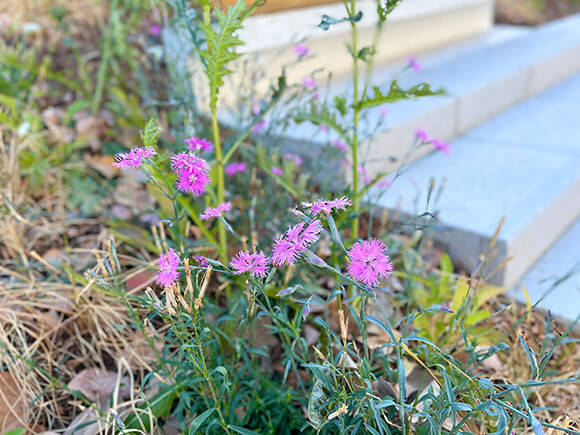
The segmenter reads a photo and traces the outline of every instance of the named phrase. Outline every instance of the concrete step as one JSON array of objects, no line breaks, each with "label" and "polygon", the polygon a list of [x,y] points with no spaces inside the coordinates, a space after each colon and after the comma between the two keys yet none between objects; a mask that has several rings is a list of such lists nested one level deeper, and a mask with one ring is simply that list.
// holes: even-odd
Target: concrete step
[{"label": "concrete step", "polygon": [[[372,83],[382,85],[383,90],[395,76],[402,87],[409,87],[421,81],[428,82],[436,88],[441,87],[447,89],[448,95],[394,103],[388,105],[389,113],[368,147],[375,163],[367,164],[367,171],[370,176],[396,166],[388,163],[391,157],[401,160],[409,151],[417,127],[426,130],[431,136],[447,141],[459,136],[474,127],[520,102],[579,72],[580,68],[580,13],[530,30],[521,30],[502,27],[496,28],[485,37],[477,38],[470,44],[465,43],[443,50],[439,50],[425,57],[423,70],[417,72],[410,70],[400,72],[401,64],[377,70]],[[283,137],[291,145],[302,143],[305,149],[327,144],[333,133],[322,133],[318,127],[302,123],[297,128],[288,130]],[[381,116],[381,107],[369,111],[362,124],[369,132],[374,130]],[[328,91],[329,96],[349,92],[350,84],[344,81],[335,83]],[[428,152],[427,147],[413,154],[414,159]]]},{"label": "concrete step", "polygon": [[[414,216],[427,211],[436,214],[440,223],[434,234],[435,239],[446,246],[452,256],[471,271],[478,265],[481,253],[485,252],[501,219],[505,215],[505,222],[497,240],[497,257],[487,265],[487,271],[491,272],[508,257],[513,257],[506,267],[491,277],[491,282],[512,287],[538,259],[580,215],[580,147],[578,102],[580,98],[580,73],[572,78],[482,124],[452,142],[449,156],[439,152],[424,156],[407,167],[393,183],[392,187],[378,199],[378,191],[373,191],[370,198],[377,197],[377,205],[388,209],[400,211],[404,216]],[[428,188],[433,181],[439,186],[444,185],[438,200],[434,193],[428,203]]]},{"label": "concrete step", "polygon": [[[577,220],[570,228],[538,261],[525,275],[515,288],[509,292],[519,302],[526,303],[525,289],[529,297],[529,301],[532,305],[540,301],[538,307],[549,311],[556,317],[569,322],[575,320],[580,314],[580,220]],[[556,286],[557,281],[562,281]]]}]

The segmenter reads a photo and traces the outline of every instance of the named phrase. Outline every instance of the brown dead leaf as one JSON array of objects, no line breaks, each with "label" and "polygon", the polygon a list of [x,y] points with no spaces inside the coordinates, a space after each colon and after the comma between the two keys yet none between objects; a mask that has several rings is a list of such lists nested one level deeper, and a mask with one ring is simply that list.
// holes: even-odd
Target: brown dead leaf
[{"label": "brown dead leaf", "polygon": [[397,390],[396,386],[394,386],[389,382],[383,379],[384,378],[379,378],[378,380],[372,383],[373,389],[379,397],[384,398],[388,396],[395,398],[398,398],[399,394]]},{"label": "brown dead leaf", "polygon": [[125,221],[130,220],[133,215],[130,208],[127,207],[122,205],[116,204],[112,206],[110,210],[112,215],[116,218]]},{"label": "brown dead leaf", "polygon": [[128,176],[122,176],[113,193],[113,200],[118,204],[129,208],[134,214],[140,214],[150,210],[154,204],[154,198],[145,188],[142,183]]},{"label": "brown dead leaf", "polygon": [[97,416],[95,411],[90,408],[86,408],[79,414],[75,418],[71,423],[69,427],[65,430],[64,435],[97,435],[99,432],[99,425],[97,421]]},{"label": "brown dead leaf", "polygon": [[429,374],[424,368],[418,365],[414,365],[413,369],[409,373],[406,378],[406,393],[408,398],[417,393],[422,391],[426,388],[433,382],[433,378]]},{"label": "brown dead leaf", "polygon": [[66,259],[66,254],[62,248],[51,248],[46,251],[42,256],[43,259],[52,264],[59,264],[63,263]]},{"label": "brown dead leaf", "polygon": [[4,371],[0,373],[0,432],[2,433],[19,428],[27,426],[27,402],[21,385],[10,372]]},{"label": "brown dead leaf", "polygon": [[[125,358],[131,367],[138,368],[150,368],[146,366],[157,360],[157,355],[150,345],[144,334],[139,329],[130,341],[130,345],[123,349],[120,356]],[[164,344],[162,340],[155,340],[154,345],[157,352],[162,353]]]},{"label": "brown dead leaf", "polygon": [[[68,387],[73,390],[77,390],[84,394],[89,399],[93,401],[102,401],[107,399],[113,392],[116,386],[117,380],[117,374],[110,371],[93,368],[81,370],[69,383]],[[120,396],[125,399],[130,397],[130,385],[127,377],[122,377],[119,392]]]},{"label": "brown dead leaf", "polygon": [[105,126],[103,121],[98,118],[88,114],[88,112],[81,112],[75,116],[76,120],[76,131],[79,137],[85,138],[89,142],[91,150],[95,152],[100,150],[101,146],[100,136],[104,133]]},{"label": "brown dead leaf", "polygon": [[146,269],[138,272],[128,277],[125,283],[129,293],[132,293],[143,290],[148,286],[152,284],[156,277],[156,273],[151,270]]},{"label": "brown dead leaf", "polygon": [[100,155],[92,156],[88,154],[85,154],[84,159],[87,164],[98,171],[103,175],[108,178],[112,178],[120,174],[120,168],[114,167],[113,164],[115,161],[114,157],[110,155]]},{"label": "brown dead leaf", "polygon": [[278,345],[279,342],[277,338],[267,326],[271,325],[271,321],[269,319],[261,317],[256,323],[254,331],[254,343],[256,347],[266,346],[270,347]]},{"label": "brown dead leaf", "polygon": [[308,347],[312,346],[313,344],[317,343],[320,335],[320,331],[312,326],[307,324],[304,327],[304,334]]},{"label": "brown dead leaf", "polygon": [[63,143],[71,142],[74,138],[74,134],[72,130],[61,125],[61,122],[66,112],[60,108],[50,107],[42,111],[41,118],[56,142]]},{"label": "brown dead leaf", "polygon": [[54,310],[49,310],[49,311],[38,313],[36,317],[36,320],[40,326],[41,330],[56,330],[62,323],[59,314]]}]

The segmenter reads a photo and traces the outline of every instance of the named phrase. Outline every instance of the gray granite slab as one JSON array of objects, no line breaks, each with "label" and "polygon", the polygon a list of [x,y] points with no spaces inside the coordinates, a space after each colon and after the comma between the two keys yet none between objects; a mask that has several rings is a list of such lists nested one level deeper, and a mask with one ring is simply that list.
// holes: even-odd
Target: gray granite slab
[{"label": "gray granite slab", "polygon": [[[526,303],[525,293],[521,288],[526,288],[531,304],[535,304],[539,301],[538,307],[549,311],[556,316],[571,321],[575,320],[580,314],[580,220],[577,220],[572,226],[538,261],[525,275],[519,284],[511,290],[510,294],[516,298],[519,302]],[[557,281],[562,281],[557,285]]]},{"label": "gray granite slab", "polygon": [[[580,80],[576,77],[516,106],[452,142],[450,155],[434,152],[411,163],[393,183],[392,187],[381,196],[378,205],[385,208],[399,211],[406,217],[428,212],[436,214],[440,224],[435,231],[434,237],[447,247],[453,256],[469,268],[476,268],[481,253],[485,251],[501,219],[505,216],[505,222],[498,239],[498,256],[488,264],[490,271],[508,256],[515,257],[507,266],[491,278],[492,282],[513,285],[538,258],[580,215],[580,137],[577,133],[580,119],[578,104],[573,104],[574,97],[580,93]],[[430,183],[441,187],[441,194],[432,196],[427,204]],[[375,190],[371,198],[379,196]]]}]

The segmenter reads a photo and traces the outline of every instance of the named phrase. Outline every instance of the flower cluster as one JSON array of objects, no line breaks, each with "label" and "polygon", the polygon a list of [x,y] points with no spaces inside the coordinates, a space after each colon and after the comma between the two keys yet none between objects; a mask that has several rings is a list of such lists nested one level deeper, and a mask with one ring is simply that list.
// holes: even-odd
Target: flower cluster
[{"label": "flower cluster", "polygon": [[277,176],[282,176],[283,174],[283,170],[278,167],[272,167],[271,172],[271,174]]},{"label": "flower cluster", "polygon": [[285,159],[288,160],[293,160],[296,166],[301,166],[303,162],[302,158],[296,154],[288,153],[285,155]]},{"label": "flower cluster", "polygon": [[314,89],[317,85],[316,81],[313,78],[309,77],[305,77],[302,79],[302,83],[307,89],[311,90]]},{"label": "flower cluster", "polygon": [[435,149],[439,150],[445,154],[448,155],[450,154],[450,145],[437,139],[432,139],[432,144]]},{"label": "flower cluster", "polygon": [[193,258],[197,263],[200,267],[202,267],[207,268],[209,265],[209,263],[206,258],[207,257],[194,255]]},{"label": "flower cluster", "polygon": [[393,269],[393,265],[386,254],[387,248],[379,239],[371,239],[369,240],[355,243],[347,252],[348,258],[348,262],[347,273],[354,279],[371,287],[377,287],[381,280],[388,278]]},{"label": "flower cluster", "polygon": [[268,267],[269,259],[261,251],[252,253],[248,251],[239,251],[232,259],[230,265],[237,275],[248,271],[252,276],[261,278],[265,277],[268,271]]},{"label": "flower cluster", "polygon": [[312,244],[318,240],[321,229],[320,220],[313,220],[306,226],[306,222],[302,222],[288,229],[284,234],[277,237],[274,243],[272,254],[273,264],[278,267],[285,265],[293,265],[297,260],[300,254],[308,248]]},{"label": "flower cluster", "polygon": [[330,144],[341,151],[346,151],[349,149],[348,148],[347,144],[339,139],[331,139],[329,142]]},{"label": "flower cluster", "polygon": [[413,56],[409,56],[411,57],[408,57],[408,68],[412,69],[414,71],[419,71],[423,68],[421,66]]},{"label": "flower cluster", "polygon": [[227,175],[231,177],[232,176],[239,172],[245,172],[246,170],[246,164],[243,162],[232,162],[225,167],[224,170]]},{"label": "flower cluster", "polygon": [[203,220],[208,220],[212,218],[216,218],[222,215],[224,213],[223,212],[231,210],[231,203],[229,202],[225,202],[221,204],[214,208],[206,208],[206,210],[201,214],[200,218]]},{"label": "flower cluster", "polygon": [[133,148],[127,153],[122,153],[116,154],[115,158],[115,162],[113,164],[114,167],[123,168],[131,168],[140,167],[145,159],[150,158],[156,154],[156,152],[153,147],[142,147],[140,148]]},{"label": "flower cluster", "polygon": [[171,167],[177,174],[176,186],[179,191],[194,193],[197,197],[205,192],[205,186],[210,183],[209,170],[209,166],[205,160],[196,156],[195,154],[182,152],[171,156]]},{"label": "flower cluster", "polygon": [[158,262],[158,271],[156,283],[164,287],[172,287],[177,281],[180,275],[177,269],[181,262],[179,256],[173,249],[169,249],[167,253],[160,256]]},{"label": "flower cluster", "polygon": [[443,152],[444,154],[449,155],[450,153],[450,144],[443,142],[438,139],[433,138],[429,138],[429,137],[425,131],[421,129],[416,129],[415,137],[421,144],[431,142],[434,148]]},{"label": "flower cluster", "polygon": [[296,44],[294,47],[294,51],[296,55],[300,58],[301,57],[305,57],[310,55],[310,51],[308,47],[306,45],[302,44]]},{"label": "flower cluster", "polygon": [[344,210],[346,207],[351,205],[351,200],[345,197],[341,197],[333,200],[317,200],[311,203],[307,202],[301,204],[313,215],[317,215],[322,212],[329,216],[333,209],[340,210]]},{"label": "flower cluster", "polygon": [[191,151],[195,151],[193,152],[199,151],[212,152],[214,148],[213,144],[205,139],[196,137],[192,137],[183,141],[187,144],[187,148]]}]

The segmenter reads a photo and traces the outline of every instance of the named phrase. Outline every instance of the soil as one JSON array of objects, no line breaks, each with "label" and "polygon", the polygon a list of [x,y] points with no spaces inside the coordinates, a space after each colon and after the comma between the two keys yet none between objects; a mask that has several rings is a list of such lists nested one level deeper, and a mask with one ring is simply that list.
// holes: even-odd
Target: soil
[{"label": "soil", "polygon": [[580,0],[496,0],[495,7],[495,22],[498,24],[505,24],[535,26],[580,12]]}]

